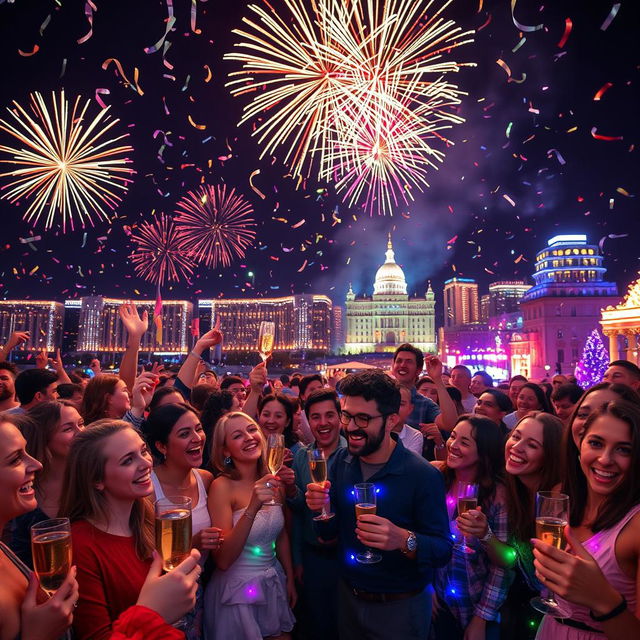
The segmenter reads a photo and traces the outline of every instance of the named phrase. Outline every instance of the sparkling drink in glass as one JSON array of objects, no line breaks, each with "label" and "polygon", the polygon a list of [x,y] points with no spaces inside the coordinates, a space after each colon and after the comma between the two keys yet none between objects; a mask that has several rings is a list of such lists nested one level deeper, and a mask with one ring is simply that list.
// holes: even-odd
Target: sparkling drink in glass
[{"label": "sparkling drink in glass", "polygon": [[[567,545],[564,530],[568,523],[569,517],[569,496],[559,492],[537,492],[536,499],[536,538],[561,550]],[[571,612],[559,604],[550,590],[545,590],[539,597],[533,598],[530,602],[534,609],[544,614],[559,618],[570,618]]]},{"label": "sparkling drink in glass", "polygon": [[[477,508],[478,500],[478,485],[474,483],[458,483],[457,488],[457,509],[458,515],[461,515],[472,509]],[[468,554],[472,554],[476,552],[467,545],[466,539],[463,535],[463,540],[462,544],[456,544],[455,547],[462,552]]]},{"label": "sparkling drink in glass", "polygon": [[260,323],[257,349],[264,363],[272,353],[274,348],[275,336],[275,323],[264,321]]},{"label": "sparkling drink in glass", "polygon": [[69,518],[57,518],[47,520],[34,524],[31,528],[31,544],[34,570],[38,576],[42,588],[47,594],[52,595],[62,585],[70,570],[72,558],[72,549],[70,523]]},{"label": "sparkling drink in glass", "polygon": [[[325,485],[324,484],[327,480],[327,476],[328,472],[327,467],[327,460],[326,460],[323,449],[310,449],[308,452],[308,457],[310,473],[314,483]],[[314,517],[314,520],[326,520],[332,518],[335,514],[327,511],[326,505],[323,505],[322,510],[320,515]]]},{"label": "sparkling drink in glass", "polygon": [[164,571],[170,571],[183,561],[190,553],[192,546],[192,500],[185,496],[173,496],[163,498],[155,502],[155,535],[156,549],[162,558]]},{"label": "sparkling drink in glass", "polygon": [[[268,448],[267,451],[267,465],[270,471],[274,475],[276,475],[283,465],[285,451],[284,434],[269,434],[267,441]],[[280,506],[280,502],[275,500],[275,495],[270,502],[264,503],[264,506]]]},{"label": "sparkling drink in glass", "polygon": [[[376,486],[372,483],[359,483],[354,485],[356,501],[355,508],[356,520],[362,516],[367,514],[376,515],[377,504],[376,493]],[[363,553],[356,554],[356,560],[363,564],[373,564],[381,561],[382,556],[371,549],[367,547]]]}]

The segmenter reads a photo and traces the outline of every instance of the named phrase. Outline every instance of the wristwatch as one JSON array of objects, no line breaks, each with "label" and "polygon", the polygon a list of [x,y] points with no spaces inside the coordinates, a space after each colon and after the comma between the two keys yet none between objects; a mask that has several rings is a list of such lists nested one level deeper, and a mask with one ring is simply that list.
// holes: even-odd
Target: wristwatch
[{"label": "wristwatch", "polygon": [[417,539],[415,533],[411,531],[408,531],[408,536],[405,542],[405,546],[401,550],[402,553],[405,554],[411,553],[415,551],[417,547]]}]

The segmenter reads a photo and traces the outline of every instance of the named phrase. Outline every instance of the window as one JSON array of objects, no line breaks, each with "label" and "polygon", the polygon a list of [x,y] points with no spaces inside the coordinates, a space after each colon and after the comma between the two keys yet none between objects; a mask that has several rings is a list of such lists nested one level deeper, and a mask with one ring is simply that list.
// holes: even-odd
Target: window
[{"label": "window", "polygon": [[557,332],[557,337],[558,339],[562,339],[563,337],[563,333],[562,329],[558,329]]}]

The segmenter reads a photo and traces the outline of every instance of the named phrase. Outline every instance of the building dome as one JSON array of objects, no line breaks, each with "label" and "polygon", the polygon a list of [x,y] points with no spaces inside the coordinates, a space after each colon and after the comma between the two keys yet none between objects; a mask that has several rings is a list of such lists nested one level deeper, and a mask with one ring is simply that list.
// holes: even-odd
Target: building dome
[{"label": "building dome", "polygon": [[376,274],[374,285],[374,295],[407,295],[407,287],[404,273],[400,266],[396,264],[391,239],[391,235],[389,233],[385,264],[381,265]]}]

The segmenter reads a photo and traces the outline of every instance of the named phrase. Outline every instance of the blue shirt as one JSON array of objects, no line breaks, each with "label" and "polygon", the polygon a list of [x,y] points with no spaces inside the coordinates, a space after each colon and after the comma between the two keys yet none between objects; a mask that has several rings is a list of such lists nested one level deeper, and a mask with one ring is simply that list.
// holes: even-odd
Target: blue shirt
[{"label": "blue shirt", "polygon": [[425,424],[434,423],[436,418],[441,412],[439,406],[432,400],[419,394],[414,386],[411,390],[411,401],[414,407],[412,412],[407,419],[406,423],[418,429],[420,424]]},{"label": "blue shirt", "polygon": [[377,515],[387,518],[395,525],[414,532],[417,539],[417,556],[411,560],[399,551],[379,551],[382,556],[380,563],[364,565],[357,562],[354,555],[363,551],[363,546],[356,538],[355,498],[352,485],[363,482],[359,457],[350,455],[348,449],[339,449],[329,476],[331,483],[330,498],[335,517],[328,521],[313,521],[319,536],[326,540],[338,537],[341,577],[351,586],[363,591],[381,593],[403,593],[423,589],[432,582],[434,569],[444,566],[450,560],[452,546],[445,500],[445,490],[442,474],[430,464],[406,449],[397,439],[396,434],[392,434],[396,445],[387,463],[369,479],[377,488]]}]

